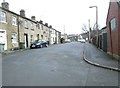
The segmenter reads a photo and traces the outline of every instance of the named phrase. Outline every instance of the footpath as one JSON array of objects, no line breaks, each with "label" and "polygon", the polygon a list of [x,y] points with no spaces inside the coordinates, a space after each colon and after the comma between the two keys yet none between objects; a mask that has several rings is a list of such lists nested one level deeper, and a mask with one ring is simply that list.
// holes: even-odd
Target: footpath
[{"label": "footpath", "polygon": [[84,50],[83,55],[84,55],[84,59],[87,63],[100,67],[112,70],[117,71],[119,71],[120,73],[120,60],[118,60],[111,56],[106,53],[107,52],[102,51],[92,44],[88,43],[87,41],[84,46]]},{"label": "footpath", "polygon": [[28,48],[24,49],[21,49],[8,51],[0,52],[0,54],[5,55],[17,52],[22,51],[30,49]]}]

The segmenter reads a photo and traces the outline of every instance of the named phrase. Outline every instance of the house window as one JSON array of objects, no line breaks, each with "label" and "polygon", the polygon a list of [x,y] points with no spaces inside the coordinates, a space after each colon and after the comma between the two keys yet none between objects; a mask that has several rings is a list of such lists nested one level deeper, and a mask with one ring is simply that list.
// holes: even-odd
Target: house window
[{"label": "house window", "polygon": [[37,24],[38,29],[40,29],[40,24]]},{"label": "house window", "polygon": [[113,18],[110,22],[110,27],[111,31],[115,31],[116,27],[116,18]]},{"label": "house window", "polygon": [[43,31],[43,25],[41,23],[41,28]]},{"label": "house window", "polygon": [[25,20],[25,24],[24,24],[26,29],[28,29],[28,24],[27,20]]},{"label": "house window", "polygon": [[37,34],[37,41],[39,38],[39,34]]},{"label": "house window", "polygon": [[17,25],[17,20],[15,16],[12,16],[12,25]]},{"label": "house window", "polygon": [[43,35],[41,35],[42,40],[43,39]]},{"label": "house window", "polygon": [[50,33],[52,33],[52,29],[50,29]]},{"label": "house window", "polygon": [[44,31],[43,33],[45,34],[47,32]]},{"label": "house window", "polygon": [[54,36],[53,38],[53,43],[54,41]]},{"label": "house window", "polygon": [[30,41],[32,44],[33,40],[33,35],[31,35],[30,37]]},{"label": "house window", "polygon": [[17,34],[16,33],[12,33],[12,37],[11,40],[12,38],[12,43],[17,43]]},{"label": "house window", "polygon": [[39,23],[40,29],[42,29],[42,25],[40,24]]},{"label": "house window", "polygon": [[0,22],[6,23],[7,19],[6,21],[6,13],[4,12],[0,12]]},{"label": "house window", "polygon": [[34,30],[34,25],[31,21],[31,29]]}]

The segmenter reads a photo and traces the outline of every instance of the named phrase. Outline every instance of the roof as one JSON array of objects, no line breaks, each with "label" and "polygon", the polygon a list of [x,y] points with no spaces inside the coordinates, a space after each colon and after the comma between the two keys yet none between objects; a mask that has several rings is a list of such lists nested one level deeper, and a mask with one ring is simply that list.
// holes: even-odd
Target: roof
[{"label": "roof", "polygon": [[[37,21],[32,20],[26,17],[24,17],[12,11],[5,9],[1,7],[0,8],[1,9],[3,10],[11,13],[24,19],[31,21],[35,23],[39,23],[42,24],[47,27],[46,25]],[[54,30],[60,33],[62,33],[56,30],[56,29],[52,28]]]},{"label": "roof", "polygon": [[110,0],[109,5],[107,16],[106,21],[106,25],[107,23],[108,17],[110,9],[111,4],[112,2],[116,2],[117,3],[119,8],[120,8],[120,0]]},{"label": "roof", "polygon": [[102,30],[103,30],[107,28],[107,26],[106,26],[101,29]]},{"label": "roof", "polygon": [[37,22],[30,19],[26,17],[24,17],[12,11],[5,9],[1,7],[0,8],[1,9],[5,11],[9,12],[22,18],[26,19],[35,23],[37,23]]}]

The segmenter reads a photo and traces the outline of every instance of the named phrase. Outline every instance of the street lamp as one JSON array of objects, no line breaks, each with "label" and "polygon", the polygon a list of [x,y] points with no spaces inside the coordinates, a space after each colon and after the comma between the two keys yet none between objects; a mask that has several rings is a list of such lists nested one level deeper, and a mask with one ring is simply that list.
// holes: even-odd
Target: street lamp
[{"label": "street lamp", "polygon": [[94,8],[95,7],[96,9],[96,25],[97,37],[97,44],[96,42],[98,48],[98,38],[99,34],[98,31],[99,33],[98,28],[98,7],[97,6],[91,6],[88,8]]}]

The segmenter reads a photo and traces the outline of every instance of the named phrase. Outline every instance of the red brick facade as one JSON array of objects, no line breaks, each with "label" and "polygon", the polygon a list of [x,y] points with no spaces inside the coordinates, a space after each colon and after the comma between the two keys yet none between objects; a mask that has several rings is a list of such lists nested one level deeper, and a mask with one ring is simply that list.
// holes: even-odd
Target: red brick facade
[{"label": "red brick facade", "polygon": [[[120,7],[118,3],[116,2],[110,2],[108,13],[107,20],[106,24],[107,22],[107,51],[112,54],[119,56],[120,56]],[[110,23],[111,19],[112,19],[115,18],[116,20],[116,29],[115,30],[110,32]]]},{"label": "red brick facade", "polygon": [[118,41],[119,49],[118,47],[119,55],[120,57],[120,7],[119,7],[118,20],[118,24],[119,22],[118,27],[118,34],[119,32],[118,37]]}]

